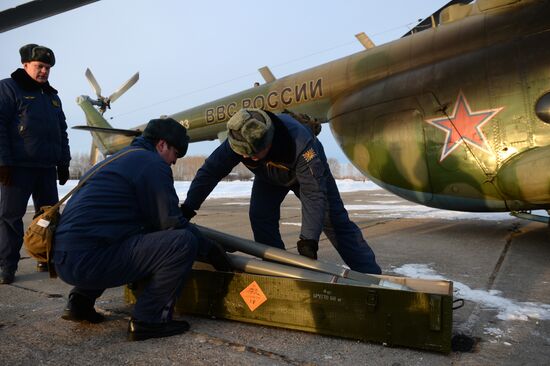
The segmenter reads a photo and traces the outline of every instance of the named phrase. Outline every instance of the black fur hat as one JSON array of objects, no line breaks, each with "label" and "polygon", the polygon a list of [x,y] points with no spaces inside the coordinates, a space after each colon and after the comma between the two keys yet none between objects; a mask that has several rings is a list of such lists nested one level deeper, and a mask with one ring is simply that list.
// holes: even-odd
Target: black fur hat
[{"label": "black fur hat", "polygon": [[21,62],[24,63],[34,61],[38,61],[43,62],[50,65],[50,66],[54,66],[55,62],[55,56],[52,50],[46,47],[35,44],[28,44],[21,47],[19,51],[21,58]]},{"label": "black fur hat", "polygon": [[154,119],[149,121],[142,134],[142,136],[151,140],[156,140],[163,139],[178,150],[178,158],[182,157],[186,154],[188,147],[189,139],[186,128],[172,118],[165,118],[163,119]]}]

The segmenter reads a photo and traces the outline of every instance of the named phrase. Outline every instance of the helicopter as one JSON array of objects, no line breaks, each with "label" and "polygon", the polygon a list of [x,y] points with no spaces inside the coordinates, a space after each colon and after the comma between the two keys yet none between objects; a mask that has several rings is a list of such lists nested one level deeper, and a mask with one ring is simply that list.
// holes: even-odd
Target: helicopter
[{"label": "helicopter", "polygon": [[[476,212],[509,212],[521,217],[548,223],[548,217],[530,214],[531,210],[550,210],[550,173],[546,168],[550,162],[550,52],[546,46],[550,40],[550,0],[493,0],[455,1],[442,7],[401,38],[376,47],[364,33],[356,36],[366,49],[360,52],[277,79],[266,66],[260,70],[265,83],[195,107],[168,115],[187,127],[191,142],[224,139],[227,120],[241,108],[260,108],[277,113],[287,110],[329,125],[333,135],[347,157],[357,169],[379,186],[410,201],[441,209]],[[93,137],[93,149],[109,156],[127,145],[145,128],[144,124],[125,130],[113,128],[102,115],[112,102],[138,80],[135,75],[109,98],[103,97],[98,84],[89,69],[86,73],[98,99],[82,95],[76,99],[86,116],[87,125],[74,127],[90,131]]]}]

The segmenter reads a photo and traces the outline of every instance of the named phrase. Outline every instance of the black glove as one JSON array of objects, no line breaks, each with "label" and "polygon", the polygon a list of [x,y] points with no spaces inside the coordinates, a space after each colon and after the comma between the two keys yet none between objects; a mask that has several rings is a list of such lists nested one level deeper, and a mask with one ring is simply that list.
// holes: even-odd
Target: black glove
[{"label": "black glove", "polygon": [[306,239],[300,239],[297,243],[297,248],[300,255],[313,259],[317,260],[318,243],[317,241]]},{"label": "black glove", "polygon": [[69,166],[57,166],[57,172],[58,180],[60,185],[64,185],[67,181],[69,178]]},{"label": "black glove", "polygon": [[186,205],[185,204],[181,204],[180,206],[180,210],[181,210],[183,216],[189,221],[196,215],[196,212]]},{"label": "black glove", "polygon": [[0,166],[0,183],[6,186],[10,186],[11,184],[12,171],[12,167],[10,166]]},{"label": "black glove", "polygon": [[216,270],[220,271],[231,272],[233,268],[230,260],[226,252],[222,246],[215,242],[211,242],[211,247],[206,256],[206,262],[212,265]]}]

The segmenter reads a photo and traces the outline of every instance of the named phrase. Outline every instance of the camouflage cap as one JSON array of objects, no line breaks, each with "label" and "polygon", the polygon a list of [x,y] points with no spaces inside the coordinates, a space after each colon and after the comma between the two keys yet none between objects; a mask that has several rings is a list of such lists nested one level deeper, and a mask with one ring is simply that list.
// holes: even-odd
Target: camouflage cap
[{"label": "camouflage cap", "polygon": [[178,150],[178,158],[182,157],[186,154],[188,147],[189,139],[186,128],[172,118],[164,118],[162,119],[154,119],[149,121],[142,134],[142,136],[151,140],[157,140],[162,139]]},{"label": "camouflage cap", "polygon": [[274,133],[274,127],[270,117],[266,112],[260,109],[249,108],[247,109],[242,109],[233,115],[227,123],[228,135],[229,143],[233,151],[240,155],[247,156],[252,156],[268,147],[272,141]]},{"label": "camouflage cap", "polygon": [[55,66],[55,56],[52,50],[46,47],[35,44],[28,44],[21,47],[19,51],[21,58],[21,62],[24,63],[34,61],[38,61],[43,62],[51,66]]}]

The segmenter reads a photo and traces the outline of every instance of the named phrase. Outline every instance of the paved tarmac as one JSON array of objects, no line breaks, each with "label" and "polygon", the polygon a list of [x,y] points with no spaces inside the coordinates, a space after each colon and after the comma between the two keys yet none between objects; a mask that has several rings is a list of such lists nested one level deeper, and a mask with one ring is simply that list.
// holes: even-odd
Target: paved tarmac
[{"label": "paved tarmac", "polygon": [[[131,307],[124,302],[122,288],[110,289],[98,300],[97,308],[107,315],[109,321],[96,325],[74,323],[59,319],[70,287],[59,280],[48,279],[47,274],[34,272],[35,262],[25,254],[13,285],[0,285],[0,365],[115,365],[119,364],[152,365],[383,365],[545,365],[550,358],[550,293],[550,243],[546,226],[517,219],[491,221],[465,217],[456,221],[417,215],[413,218],[405,218],[398,212],[411,204],[381,190],[348,193],[342,195],[346,204],[396,204],[394,215],[381,214],[374,209],[350,211],[351,217],[358,225],[375,251],[384,273],[394,274],[409,265],[423,265],[435,273],[470,289],[480,290],[481,298],[493,295],[499,300],[494,304],[476,300],[466,300],[464,307],[454,311],[453,328],[455,334],[465,334],[476,342],[470,352],[453,352],[447,355],[369,343],[223,320],[184,316],[192,325],[191,331],[183,335],[140,342],[126,342],[126,330]],[[248,199],[209,199],[194,221],[202,225],[247,238],[252,237],[247,218]],[[300,215],[299,204],[293,196],[284,202],[281,230],[289,251],[294,251],[299,229]],[[498,307],[504,305],[521,307],[533,304],[532,313],[521,320],[522,309],[513,320],[500,320]],[[320,259],[343,263],[325,238],[320,244]]]}]

